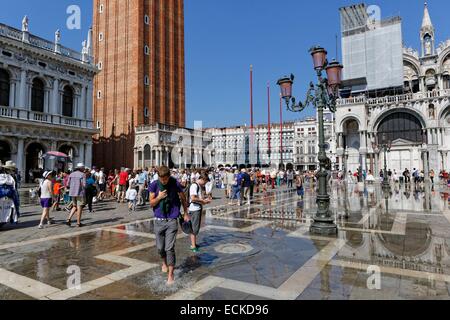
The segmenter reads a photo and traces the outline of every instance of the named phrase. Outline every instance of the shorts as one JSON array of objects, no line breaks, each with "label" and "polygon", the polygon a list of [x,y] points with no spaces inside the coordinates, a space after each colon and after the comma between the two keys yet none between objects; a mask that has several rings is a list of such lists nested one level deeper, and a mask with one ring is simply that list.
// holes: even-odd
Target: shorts
[{"label": "shorts", "polygon": [[189,211],[189,215],[191,219],[193,233],[192,234],[196,236],[198,236],[200,229],[201,225],[202,211],[203,211],[202,209],[198,211]]},{"label": "shorts", "polygon": [[44,208],[51,208],[53,203],[52,199],[50,198],[41,198],[40,203],[43,209]]},{"label": "shorts", "polygon": [[126,190],[126,185],[119,185],[118,192],[125,192]]},{"label": "shorts", "polygon": [[84,197],[80,196],[76,197],[71,197],[72,203],[73,201],[73,206],[76,207],[81,207],[85,206],[85,201]]},{"label": "shorts", "polygon": [[60,195],[54,195],[53,198],[53,203],[58,203],[59,205],[60,199]]},{"label": "shorts", "polygon": [[106,190],[106,184],[102,183],[104,184],[99,184],[99,188],[100,192],[105,192]]}]

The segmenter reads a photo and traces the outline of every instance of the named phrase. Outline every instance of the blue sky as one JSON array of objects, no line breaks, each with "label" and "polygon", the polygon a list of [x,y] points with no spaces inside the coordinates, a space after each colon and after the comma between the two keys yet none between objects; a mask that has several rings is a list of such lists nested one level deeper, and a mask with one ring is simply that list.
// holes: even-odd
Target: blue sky
[{"label": "blue sky", "polygon": [[[307,85],[314,75],[308,50],[312,45],[319,44],[328,49],[330,58],[335,57],[336,37],[340,33],[339,8],[362,1],[334,0],[315,1],[283,0],[185,0],[186,62],[186,104],[187,126],[192,127],[195,120],[202,120],[205,126],[228,126],[250,122],[249,101],[249,65],[254,65],[254,103],[255,123],[265,123],[267,119],[267,104],[266,83],[271,82],[272,121],[279,121],[279,92],[275,81],[282,75],[292,73],[296,75],[294,94],[299,98],[303,98]],[[92,0],[26,0],[10,1],[2,0],[7,6],[0,11],[0,22],[20,28],[22,18],[26,13],[30,19],[30,29],[33,34],[52,40],[56,29],[62,30],[62,44],[81,51],[81,42],[86,38],[92,17]],[[399,15],[403,18],[403,38],[406,45],[419,49],[419,31],[422,19],[424,2],[420,0],[383,0],[365,2],[380,6],[383,18]],[[445,12],[450,12],[450,2],[446,0],[429,0],[430,14],[436,29],[437,43],[450,38],[450,30]],[[66,8],[73,4],[80,5],[82,16],[81,30],[68,30],[66,26]],[[301,118],[315,113],[312,108],[298,115],[284,111],[283,117],[286,121]]]}]

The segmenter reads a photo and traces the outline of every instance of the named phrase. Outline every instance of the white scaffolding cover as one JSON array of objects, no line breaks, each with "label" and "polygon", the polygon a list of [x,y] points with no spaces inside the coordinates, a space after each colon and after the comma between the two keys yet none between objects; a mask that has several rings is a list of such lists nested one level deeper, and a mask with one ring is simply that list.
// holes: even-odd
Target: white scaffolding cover
[{"label": "white scaffolding cover", "polygon": [[403,48],[401,19],[398,17],[380,22],[378,26],[374,27],[369,27],[365,25],[361,25],[362,17],[368,17],[362,14],[361,6],[357,11],[350,7],[341,9],[342,33],[342,50],[344,70],[343,71],[343,80],[350,80],[366,78],[367,84],[367,88],[357,88],[361,90],[373,90],[403,86]]}]

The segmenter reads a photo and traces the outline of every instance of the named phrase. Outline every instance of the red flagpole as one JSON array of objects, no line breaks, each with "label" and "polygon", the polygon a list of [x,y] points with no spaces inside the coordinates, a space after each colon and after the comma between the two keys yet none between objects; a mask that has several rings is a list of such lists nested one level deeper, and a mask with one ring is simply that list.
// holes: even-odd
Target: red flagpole
[{"label": "red flagpole", "polygon": [[280,145],[281,163],[283,163],[283,125],[282,108],[282,97],[280,93]]},{"label": "red flagpole", "polygon": [[250,69],[250,113],[251,119],[250,123],[250,127],[252,130],[254,125],[253,120],[253,67],[251,64]]},{"label": "red flagpole", "polygon": [[270,85],[271,84],[267,83],[268,102],[268,138],[269,156],[269,164],[271,164],[271,126],[270,109]]}]

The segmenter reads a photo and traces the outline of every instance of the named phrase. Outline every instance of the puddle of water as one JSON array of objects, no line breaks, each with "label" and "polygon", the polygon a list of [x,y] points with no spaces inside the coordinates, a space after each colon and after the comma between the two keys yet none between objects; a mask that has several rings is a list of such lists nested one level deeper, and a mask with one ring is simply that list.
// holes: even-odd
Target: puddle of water
[{"label": "puddle of water", "polygon": [[160,269],[154,269],[149,272],[147,276],[145,276],[143,280],[142,287],[143,287],[152,291],[152,293],[159,295],[170,295],[175,293],[183,289],[187,289],[192,287],[196,283],[196,279],[192,276],[193,272],[191,271],[187,273],[183,269],[177,268],[174,272],[175,279],[175,283],[169,286],[166,284],[167,280],[167,274],[162,273]]}]

